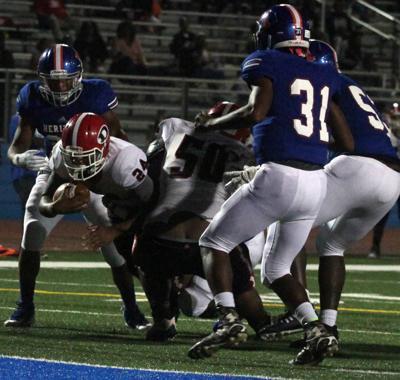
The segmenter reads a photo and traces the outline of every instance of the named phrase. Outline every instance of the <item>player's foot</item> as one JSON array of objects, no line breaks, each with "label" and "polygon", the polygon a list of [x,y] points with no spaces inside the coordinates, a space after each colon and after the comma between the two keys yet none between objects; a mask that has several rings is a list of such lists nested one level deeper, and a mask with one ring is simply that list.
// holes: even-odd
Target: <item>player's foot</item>
[{"label": "player's foot", "polygon": [[146,335],[146,340],[152,341],[163,342],[173,339],[177,333],[174,317],[171,321],[166,319],[158,322],[155,322],[147,332]]},{"label": "player's foot", "polygon": [[137,306],[133,307],[125,307],[125,305],[123,305],[121,309],[122,310],[125,323],[126,326],[131,328],[133,329],[144,330],[150,327],[151,323],[146,319],[144,315]]},{"label": "player's foot", "polygon": [[[307,343],[306,342],[306,337],[304,333],[304,337],[302,339],[296,340],[290,343],[289,346],[291,348],[301,349],[305,347]],[[333,334],[336,338],[339,343],[339,335],[338,330],[336,324],[335,326],[331,326],[325,325],[326,328],[328,332]]]},{"label": "player's foot", "polygon": [[295,359],[291,361],[291,364],[298,365],[318,365],[326,357],[333,356],[339,349],[338,341],[334,334],[334,328],[330,328],[319,321],[309,322],[305,327],[306,343],[304,348],[300,351]]},{"label": "player's foot", "polygon": [[290,311],[278,316],[272,323],[262,327],[262,328],[257,331],[257,337],[262,340],[269,341],[278,340],[284,336],[304,331],[303,330],[303,327],[298,320],[297,320]]},{"label": "player's foot", "polygon": [[4,322],[4,326],[9,327],[30,327],[34,324],[35,308],[33,303],[26,304],[18,300],[16,308],[12,314],[9,319]]},{"label": "player's foot", "polygon": [[235,309],[233,308],[229,308],[218,306],[218,311],[220,318],[218,322],[215,326],[215,330],[210,334],[191,347],[188,353],[188,356],[193,359],[199,359],[212,356],[220,347],[235,346],[247,340],[247,335],[246,328],[240,319]]},{"label": "player's foot", "polygon": [[5,247],[2,245],[0,245],[0,257],[17,257],[19,256],[19,252],[15,249],[13,248],[9,248]]},{"label": "player's foot", "polygon": [[368,253],[367,258],[375,259],[380,258],[381,255],[380,248],[379,246],[373,245],[371,248],[370,252]]}]

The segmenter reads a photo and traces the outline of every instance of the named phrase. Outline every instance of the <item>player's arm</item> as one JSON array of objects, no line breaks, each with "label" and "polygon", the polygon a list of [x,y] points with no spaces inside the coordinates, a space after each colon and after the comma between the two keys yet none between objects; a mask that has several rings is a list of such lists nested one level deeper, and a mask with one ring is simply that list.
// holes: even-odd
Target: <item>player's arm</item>
[{"label": "player's arm", "polygon": [[8,157],[13,165],[23,167],[32,170],[37,170],[45,164],[46,159],[39,150],[33,149],[29,149],[32,145],[34,133],[34,128],[30,124],[26,118],[20,116],[20,122],[17,128],[15,133],[14,138],[8,150]]},{"label": "player's arm", "polygon": [[[84,199],[78,196],[71,197],[71,192],[69,187],[66,187],[61,195],[55,200],[53,200],[53,196],[57,188],[61,185],[67,181],[58,175],[53,171],[50,175],[48,179],[47,186],[44,192],[41,197],[39,204],[39,210],[41,214],[47,217],[53,217],[59,214],[66,214],[78,212],[82,210],[88,206]],[[74,186],[72,183],[70,187]]]},{"label": "player's arm", "polygon": [[354,140],[351,132],[344,115],[339,107],[335,102],[331,102],[329,109],[328,118],[327,122],[331,129],[332,134],[334,141],[330,147],[333,150],[341,152],[354,152]]},{"label": "player's arm", "polygon": [[271,105],[273,97],[273,88],[272,81],[266,77],[259,77],[254,83],[246,105],[232,112],[218,118],[211,118],[202,112],[196,121],[196,126],[203,126],[212,129],[231,129],[250,128],[255,124],[263,120],[267,115]]},{"label": "player's arm", "polygon": [[110,129],[110,134],[115,137],[128,141],[128,137],[125,131],[122,129],[119,118],[113,110],[110,110],[101,115],[103,117]]}]

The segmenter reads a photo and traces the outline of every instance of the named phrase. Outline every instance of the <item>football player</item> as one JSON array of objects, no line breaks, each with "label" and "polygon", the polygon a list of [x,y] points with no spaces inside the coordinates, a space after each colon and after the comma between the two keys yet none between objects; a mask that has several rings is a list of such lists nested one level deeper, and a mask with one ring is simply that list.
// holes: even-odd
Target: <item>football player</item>
[{"label": "football player", "polygon": [[290,269],[292,262],[303,246],[320,208],[326,191],[326,176],[322,169],[326,161],[329,140],[328,119],[337,145],[352,151],[353,141],[341,111],[331,100],[338,88],[338,74],[330,67],[311,63],[306,60],[308,45],[308,31],[298,11],[291,5],[282,4],[274,6],[260,17],[256,38],[258,50],[245,59],[242,65],[242,77],[251,88],[248,104],[233,112],[212,120],[202,113],[198,119],[198,125],[205,129],[243,128],[253,126],[254,148],[257,162],[261,166],[253,180],[236,191],[224,204],[200,239],[202,250],[204,270],[219,312],[218,329],[194,345],[189,351],[190,358],[200,358],[209,356],[209,350],[240,341],[246,330],[237,313],[232,292],[232,270],[229,260],[229,254],[233,248],[263,230],[276,221],[281,221],[280,232],[271,249],[265,274],[265,281],[300,319],[319,354],[324,356],[338,347],[335,339],[320,321],[307,297],[304,287],[290,275]]},{"label": "football player", "polygon": [[[48,218],[81,211],[90,225],[88,233],[83,236],[84,244],[94,249],[108,246],[118,237],[130,228],[137,217],[146,208],[146,204],[151,198],[153,191],[153,182],[147,175],[147,159],[145,153],[134,145],[130,143],[115,137],[110,137],[108,126],[102,117],[93,113],[82,113],[74,116],[69,120],[62,132],[62,139],[54,147],[49,164],[51,171],[46,187],[41,196],[39,204],[39,211]],[[53,198],[54,192],[62,184],[70,181],[82,183],[91,191],[89,202],[79,197],[71,197],[70,190],[64,189],[60,196]],[[127,313],[126,308],[137,308],[136,304],[132,302],[133,285],[129,288],[119,287],[125,308],[125,319],[128,324],[131,310]],[[112,256],[108,257],[110,265],[119,266],[125,262],[122,256]],[[130,274],[126,273],[132,285],[132,280]]]},{"label": "football player", "polygon": [[[321,313],[320,318],[328,331],[338,339],[336,323],[338,305],[345,278],[344,251],[353,243],[365,236],[382,216],[392,208],[400,193],[400,161],[396,155],[390,130],[381,118],[375,105],[355,81],[340,73],[341,82],[340,90],[337,95],[338,103],[343,110],[354,137],[355,147],[352,155],[340,155],[324,167],[327,174],[327,191],[323,204],[313,226],[323,225],[317,238],[317,250],[320,256],[319,277]],[[339,72],[336,53],[329,44],[316,40],[310,40],[310,59],[319,64],[332,66]],[[295,360],[294,364],[315,364],[324,359],[312,347],[306,334],[306,344]],[[264,258],[268,257],[269,250],[279,235],[279,224],[269,229]],[[252,176],[252,171],[250,170],[240,178],[245,179]],[[267,333],[274,326],[264,329]],[[262,265],[266,265],[267,259]]]},{"label": "football player", "polygon": [[[234,170],[252,162],[253,156],[247,147],[240,141],[248,137],[249,130],[219,132],[199,133],[191,122],[171,117],[161,122],[157,147],[153,145],[153,158],[156,152],[164,152],[161,159],[160,192],[158,204],[147,217],[143,235],[138,238],[134,250],[134,255],[145,277],[145,287],[152,309],[154,325],[147,333],[147,339],[161,341],[172,338],[176,333],[174,316],[176,312],[176,305],[171,304],[170,294],[174,277],[178,275],[194,274],[195,283],[201,288],[208,287],[199,277],[204,277],[201,257],[198,242],[200,236],[226,199],[222,178],[225,170]],[[269,315],[265,312],[252,280],[252,269],[246,245],[236,249],[231,256],[234,275],[234,293],[238,303],[241,315],[246,318],[256,331],[271,320]],[[221,102],[214,107],[207,113],[213,117],[233,111],[235,105],[228,102]],[[198,308],[195,313],[204,312],[209,303],[206,296],[205,304]],[[259,246],[263,247],[263,240]]]},{"label": "football player", "polygon": [[[53,146],[57,142],[68,119],[79,112],[93,112],[102,116],[110,129],[110,133],[119,137],[125,137],[114,110],[118,103],[115,93],[106,81],[97,79],[82,80],[83,67],[79,55],[71,46],[57,44],[43,52],[38,63],[38,73],[39,79],[28,83],[21,89],[17,99],[17,111],[20,117],[20,123],[8,151],[8,156],[14,165],[33,170],[40,170],[26,205],[19,263],[20,295],[16,309],[5,323],[6,327],[23,327],[32,325],[34,317],[34,291],[36,279],[40,268],[40,252],[47,236],[61,219],[62,215],[47,219],[37,211],[39,200],[47,183],[49,172],[45,165],[47,160],[40,151],[30,149],[34,134],[38,133],[44,136],[47,154],[49,155]],[[128,276],[126,264],[121,259],[113,243],[102,248],[102,252],[112,269],[113,277],[119,288],[124,287],[130,290],[132,281],[127,281]],[[131,321],[136,318],[133,308]],[[142,318],[142,314],[138,313],[138,320]]]}]

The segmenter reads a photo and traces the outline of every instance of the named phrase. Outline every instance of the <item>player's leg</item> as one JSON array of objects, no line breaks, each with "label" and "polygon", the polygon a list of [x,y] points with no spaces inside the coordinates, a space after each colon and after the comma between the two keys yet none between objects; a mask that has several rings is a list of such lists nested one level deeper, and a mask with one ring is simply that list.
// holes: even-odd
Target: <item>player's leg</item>
[{"label": "player's leg", "polygon": [[[123,315],[126,326],[134,328],[143,329],[150,325],[149,323],[140,310],[137,304],[133,279],[132,275],[124,258],[118,251],[114,243],[110,243],[100,249],[101,252],[105,260],[110,266],[112,274],[113,280],[119,291],[123,302]],[[110,220],[108,216],[106,207],[103,204],[101,200],[102,196],[97,194],[91,193],[90,201],[87,209],[82,212],[89,224],[110,225]]]},{"label": "player's leg", "polygon": [[38,176],[35,184],[32,189],[26,205],[24,219],[23,234],[19,259],[19,271],[20,297],[17,303],[17,307],[9,319],[4,322],[4,325],[8,327],[27,327],[33,324],[34,317],[34,295],[36,279],[40,269],[40,252],[43,247],[46,237],[61,219],[63,215],[58,215],[53,218],[47,218],[40,214],[38,207],[40,199],[46,185],[48,176],[43,174]]},{"label": "player's leg", "polygon": [[368,255],[368,258],[380,258],[381,253],[380,249],[381,243],[383,237],[384,231],[387,221],[389,217],[389,211],[375,226],[373,229],[372,246]]}]

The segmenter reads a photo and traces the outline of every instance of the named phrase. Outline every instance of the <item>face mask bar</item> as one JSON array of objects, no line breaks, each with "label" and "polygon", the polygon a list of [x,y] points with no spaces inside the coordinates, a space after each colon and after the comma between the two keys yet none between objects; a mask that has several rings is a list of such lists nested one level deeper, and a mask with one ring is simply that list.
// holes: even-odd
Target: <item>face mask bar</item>
[{"label": "face mask bar", "polygon": [[95,148],[87,151],[83,151],[81,147],[68,146],[65,148],[61,147],[61,153],[64,160],[64,164],[69,174],[74,180],[83,181],[93,177],[101,171],[105,163],[102,150]]}]

